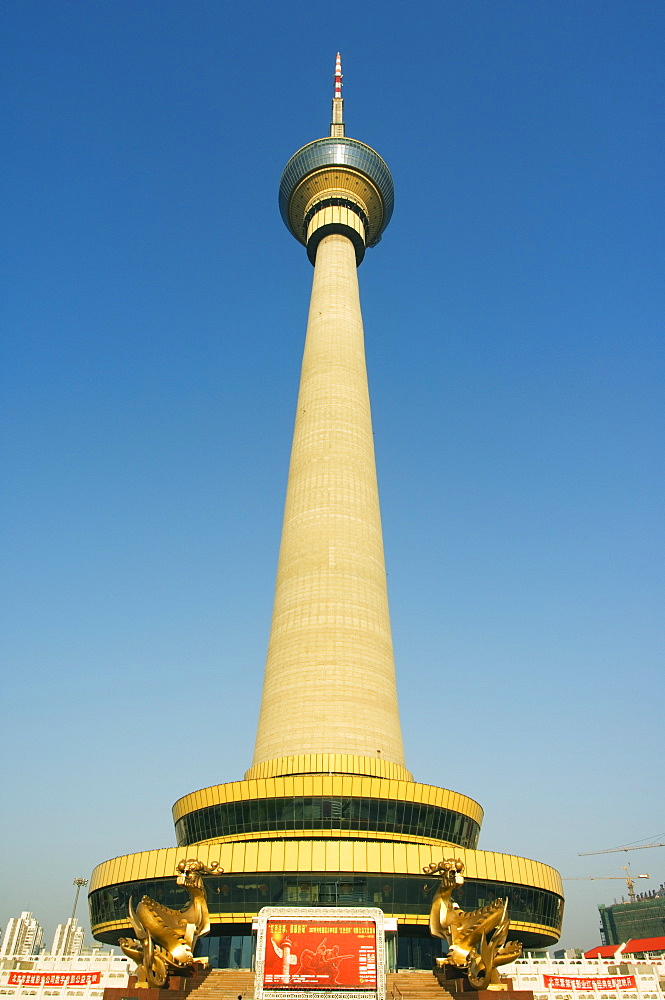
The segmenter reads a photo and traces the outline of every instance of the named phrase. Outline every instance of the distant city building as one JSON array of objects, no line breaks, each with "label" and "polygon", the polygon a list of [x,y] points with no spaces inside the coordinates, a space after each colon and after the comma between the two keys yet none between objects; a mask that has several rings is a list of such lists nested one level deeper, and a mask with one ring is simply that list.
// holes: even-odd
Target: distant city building
[{"label": "distant city building", "polygon": [[42,948],[43,940],[43,929],[30,911],[23,911],[20,916],[9,920],[0,947],[0,958],[16,958],[38,954]]},{"label": "distant city building", "polygon": [[57,925],[50,954],[54,957],[57,956],[76,956],[81,954],[83,946],[85,933],[84,928],[79,925],[76,918],[69,918],[66,923]]},{"label": "distant city building", "polygon": [[651,894],[645,894],[632,902],[617,903],[610,906],[599,905],[599,912],[601,923],[601,936],[604,945],[618,945],[631,939],[658,937],[665,935],[665,895],[662,888]]}]

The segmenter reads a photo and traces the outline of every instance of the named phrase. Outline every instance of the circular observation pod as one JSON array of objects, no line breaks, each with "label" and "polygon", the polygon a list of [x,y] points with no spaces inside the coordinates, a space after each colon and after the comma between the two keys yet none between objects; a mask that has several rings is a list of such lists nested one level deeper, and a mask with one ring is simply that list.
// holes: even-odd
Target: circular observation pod
[{"label": "circular observation pod", "polygon": [[294,237],[307,248],[309,258],[314,263],[317,246],[323,237],[332,233],[341,233],[351,239],[355,247],[357,264],[362,261],[366,246],[376,246],[391,217],[394,203],[393,181],[385,161],[370,147],[356,140],[345,137],[330,137],[313,141],[296,152],[287,163],[282,175],[279,192],[279,207],[284,222]]}]

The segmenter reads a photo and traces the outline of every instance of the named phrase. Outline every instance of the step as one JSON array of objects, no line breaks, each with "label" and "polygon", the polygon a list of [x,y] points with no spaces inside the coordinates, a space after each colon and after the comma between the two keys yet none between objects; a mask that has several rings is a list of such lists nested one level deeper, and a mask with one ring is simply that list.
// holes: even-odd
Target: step
[{"label": "step", "polygon": [[416,998],[425,998],[425,1000],[454,1000],[452,994],[442,986],[432,972],[409,970],[408,971],[388,973],[386,979],[386,988],[387,996],[393,1000],[416,1000]]},{"label": "step", "polygon": [[[211,969],[202,979],[183,991],[169,991],[168,1000],[236,1000],[239,995],[245,1000],[254,1000],[254,973],[250,970]],[[447,990],[441,986],[431,971],[408,971],[388,973],[386,979],[386,992],[390,1000],[431,1000],[458,1000]]]},{"label": "step", "polygon": [[253,1000],[254,990],[254,973],[250,970],[211,969],[207,974],[204,979],[195,984],[186,992],[187,1000],[236,1000],[239,995],[247,1000]]}]

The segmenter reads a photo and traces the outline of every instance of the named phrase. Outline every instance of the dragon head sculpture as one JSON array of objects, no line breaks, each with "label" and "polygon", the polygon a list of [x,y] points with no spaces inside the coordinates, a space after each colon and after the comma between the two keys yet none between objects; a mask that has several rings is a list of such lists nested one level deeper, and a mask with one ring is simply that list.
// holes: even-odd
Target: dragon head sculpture
[{"label": "dragon head sculpture", "polygon": [[203,874],[219,874],[223,871],[220,867],[218,862],[213,862],[209,867],[205,865],[197,859],[186,859],[179,862],[176,868],[177,874],[177,884],[187,888],[203,889]]},{"label": "dragon head sculpture", "polygon": [[433,862],[423,868],[425,874],[441,874],[441,888],[453,890],[456,887],[464,884],[463,872],[464,872],[464,863],[459,859],[451,858],[437,862]]}]

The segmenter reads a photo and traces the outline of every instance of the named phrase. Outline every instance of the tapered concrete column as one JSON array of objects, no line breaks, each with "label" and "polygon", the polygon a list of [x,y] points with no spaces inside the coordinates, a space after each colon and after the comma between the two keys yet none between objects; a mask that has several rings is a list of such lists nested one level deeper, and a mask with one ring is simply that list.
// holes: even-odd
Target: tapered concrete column
[{"label": "tapered concrete column", "polygon": [[254,763],[301,754],[348,754],[404,765],[397,699],[362,324],[354,246],[345,235],[326,235],[317,251],[290,466],[273,615]]}]

